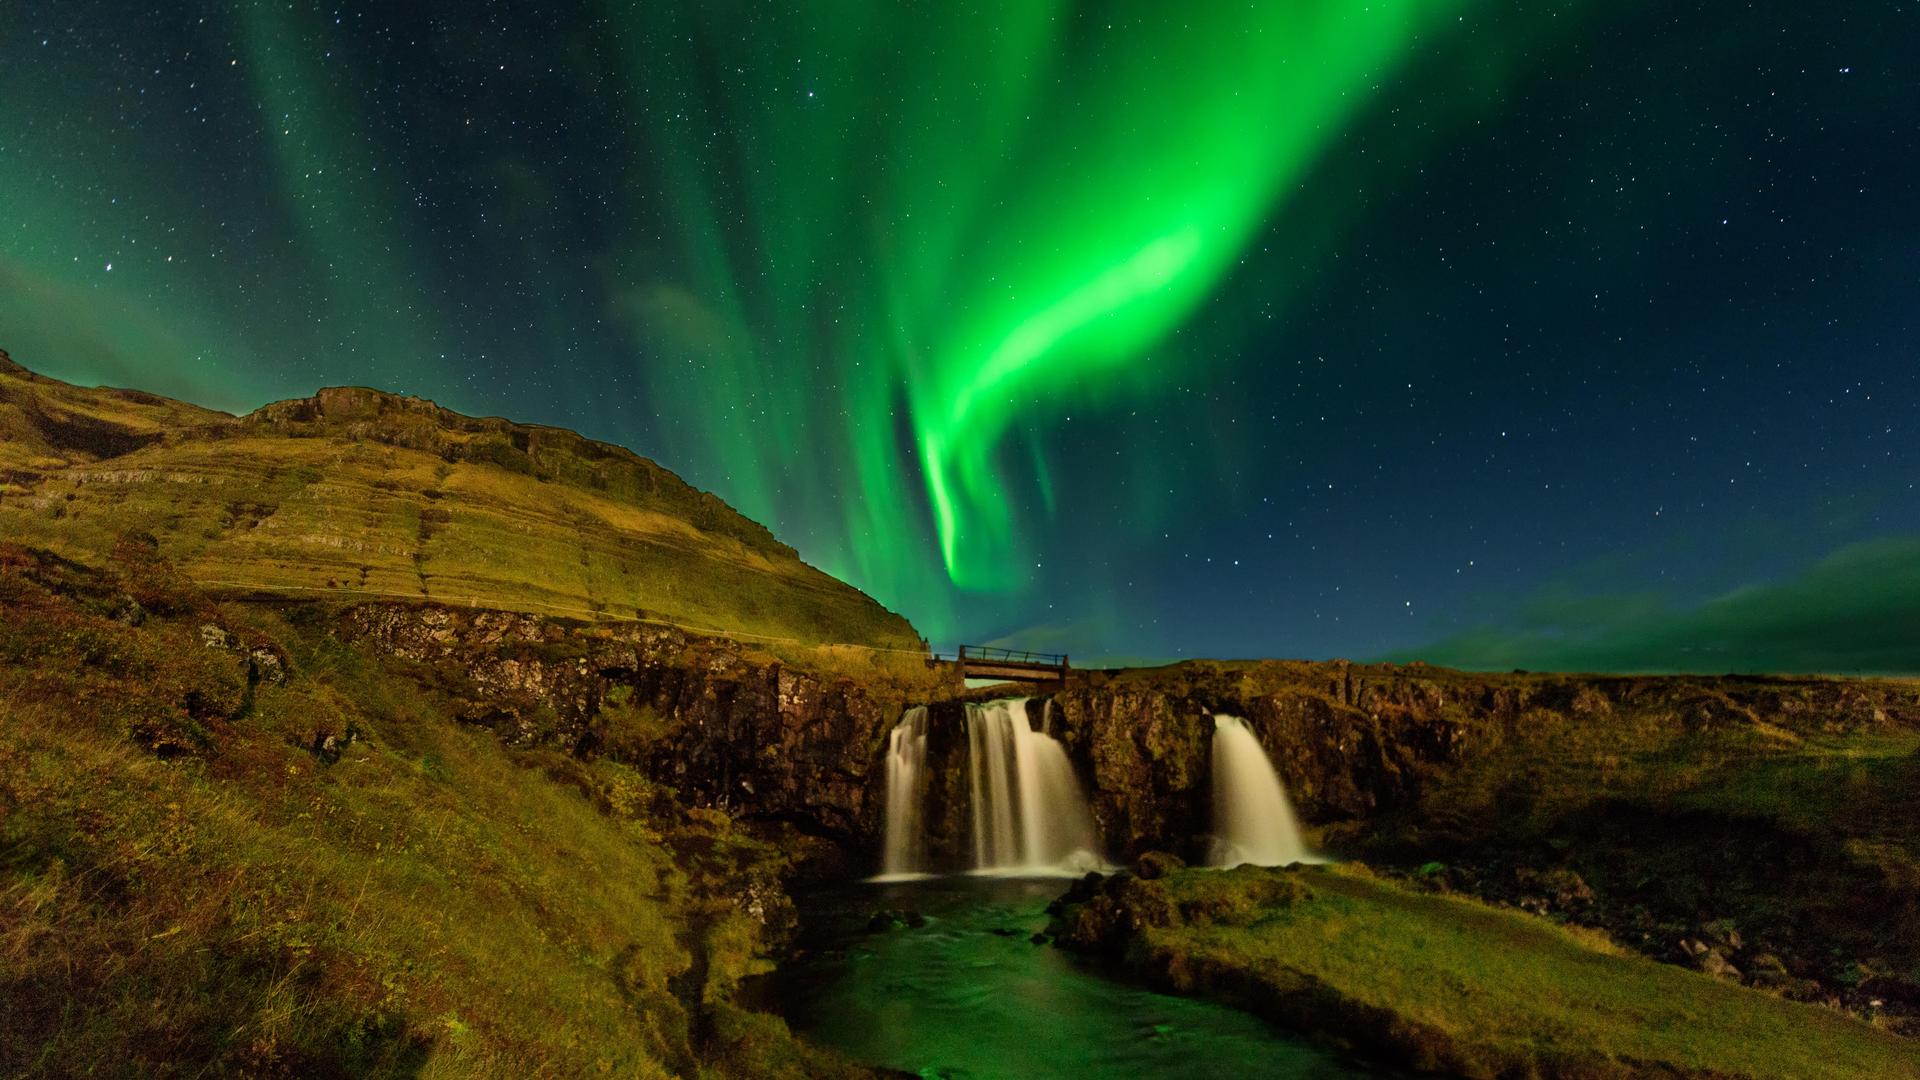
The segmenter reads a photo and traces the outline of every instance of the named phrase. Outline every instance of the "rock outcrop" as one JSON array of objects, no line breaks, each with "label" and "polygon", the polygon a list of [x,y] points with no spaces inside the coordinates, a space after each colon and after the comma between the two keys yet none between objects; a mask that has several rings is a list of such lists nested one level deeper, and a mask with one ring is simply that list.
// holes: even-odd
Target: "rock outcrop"
[{"label": "rock outcrop", "polygon": [[669,628],[638,625],[592,627],[544,616],[397,604],[366,604],[348,609],[342,631],[385,652],[416,663],[467,703],[458,719],[489,729],[511,746],[555,746],[578,754],[607,753],[641,768],[690,803],[753,817],[788,820],[812,831],[849,841],[875,834],[880,827],[877,770],[885,734],[900,715],[903,702],[845,679],[829,680],[747,652],[723,640],[697,638]]},{"label": "rock outcrop", "polygon": [[1920,728],[1920,688],[1901,682],[1782,678],[1606,677],[1478,674],[1414,666],[1265,662],[1237,664],[1198,662],[1092,680],[1053,696],[1054,729],[1081,769],[1111,855],[1128,859],[1155,848],[1199,855],[1195,840],[1209,831],[1212,713],[1240,715],[1257,734],[1305,821],[1322,824],[1366,820],[1412,806],[1426,786],[1461,764],[1557,724],[1603,733],[1624,748],[1737,728],[1782,733],[1779,737]]}]

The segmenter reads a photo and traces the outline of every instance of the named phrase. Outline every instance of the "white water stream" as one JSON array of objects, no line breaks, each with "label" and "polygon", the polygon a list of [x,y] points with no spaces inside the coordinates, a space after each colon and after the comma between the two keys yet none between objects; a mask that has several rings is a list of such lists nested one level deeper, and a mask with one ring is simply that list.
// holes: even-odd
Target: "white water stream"
[{"label": "white water stream", "polygon": [[[1063,745],[1046,731],[1034,731],[1025,699],[1003,699],[982,704],[966,703],[967,767],[973,873],[1019,876],[1074,874],[1104,866],[1099,839],[1085,795]],[[885,793],[884,846],[880,881],[910,880],[931,871],[925,807],[929,788],[927,709],[919,707],[908,710],[890,735],[884,765]]]},{"label": "white water stream", "polygon": [[[1079,873],[1104,866],[1099,838],[1085,795],[1063,745],[1044,730],[1034,731],[1025,698],[966,704],[967,754],[973,873],[1029,876]],[[1320,860],[1306,847],[1294,812],[1277,773],[1256,735],[1240,717],[1216,714],[1212,752],[1214,839],[1211,864],[1224,867],[1246,864],[1273,866]],[[895,881],[924,876],[931,871],[924,809],[929,781],[927,709],[909,709],[891,733],[884,765],[886,790],[882,873],[877,880]]]},{"label": "white water stream", "polygon": [[1087,801],[1063,745],[1050,735],[1032,729],[1025,698],[966,705],[969,742],[969,771],[975,872],[1018,874],[1079,873],[1102,866],[1098,838]]},{"label": "white water stream", "polygon": [[1213,865],[1227,867],[1245,864],[1275,866],[1318,861],[1306,847],[1293,810],[1279,777],[1258,738],[1242,718],[1216,713],[1212,754],[1214,831]]},{"label": "white water stream", "polygon": [[927,781],[927,708],[920,706],[908,710],[890,735],[885,765],[886,799],[882,880],[909,880],[927,873],[927,846],[923,818],[923,810]]}]

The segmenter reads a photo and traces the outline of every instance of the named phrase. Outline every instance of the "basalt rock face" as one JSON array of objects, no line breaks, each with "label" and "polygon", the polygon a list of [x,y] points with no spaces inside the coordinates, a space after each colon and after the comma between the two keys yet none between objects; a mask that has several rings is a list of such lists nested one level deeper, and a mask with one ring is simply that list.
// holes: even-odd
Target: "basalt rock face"
[{"label": "basalt rock face", "polygon": [[1113,854],[1129,859],[1154,848],[1204,855],[1204,836],[1210,831],[1213,713],[1241,715],[1256,732],[1298,808],[1309,821],[1356,819],[1407,799],[1424,773],[1449,763],[1518,714],[1518,702],[1510,695],[1491,693],[1450,711],[1448,691],[1418,678],[1357,682],[1343,665],[1323,668],[1324,680],[1288,680],[1292,685],[1242,685],[1137,691],[1117,684],[1065,692],[1053,698],[1062,739],[1086,773],[1095,814]]},{"label": "basalt rock face", "polygon": [[[1156,848],[1201,857],[1210,830],[1212,713],[1241,715],[1261,741],[1305,821],[1319,824],[1370,821],[1413,806],[1429,785],[1542,725],[1573,723],[1630,741],[1738,726],[1792,732],[1845,732],[1882,726],[1920,726],[1920,701],[1906,684],[1838,681],[1482,676],[1419,667],[1263,663],[1252,665],[1192,665],[1094,680],[1051,696],[1051,726],[1079,770],[1110,856],[1129,860]],[[872,849],[882,828],[885,739],[909,702],[848,680],[829,680],[751,655],[730,644],[645,625],[591,627],[543,616],[410,605],[369,604],[348,609],[348,630],[462,688],[462,720],[489,728],[512,746],[553,745],[578,753],[611,753],[680,791],[684,799],[743,815],[791,820],[862,850]],[[964,868],[971,860],[970,752],[963,704],[945,700],[931,705],[924,817],[931,858],[938,868]],[[1037,698],[1029,712],[1037,724],[1045,709]]]},{"label": "basalt rock face", "polygon": [[931,704],[928,709],[927,780],[921,819],[926,832],[927,852],[931,867],[938,870],[962,870],[974,866],[972,828],[971,753],[965,704],[957,700]]},{"label": "basalt rock face", "polygon": [[[1100,677],[1031,703],[1030,720],[1060,738],[1079,772],[1110,857],[1131,860],[1152,849],[1204,858],[1211,813],[1213,713],[1241,715],[1260,739],[1303,819],[1313,824],[1374,823],[1417,808],[1423,793],[1462,768],[1557,725],[1575,725],[1632,747],[1722,729],[1842,733],[1886,727],[1920,728],[1920,691],[1903,683],[1768,679],[1610,678],[1471,674],[1424,667],[1264,662],[1255,664],[1193,664]],[[883,688],[801,672],[724,642],[642,624],[590,626],[544,616],[402,604],[369,604],[347,609],[346,630],[423,667],[423,673],[458,689],[464,722],[487,727],[513,746],[551,745],[581,754],[607,753],[632,763],[691,802],[746,816],[790,820],[861,852],[876,852],[882,828],[886,738],[910,702]],[[930,703],[923,818],[932,865],[951,870],[971,866],[971,757],[964,704],[947,700]]]},{"label": "basalt rock face", "polygon": [[845,680],[828,680],[747,654],[729,643],[650,626],[591,627],[542,616],[409,605],[367,604],[348,609],[342,630],[393,655],[420,664],[422,677],[437,679],[465,704],[457,719],[490,729],[510,746],[552,746],[580,754],[607,753],[638,767],[694,805],[718,808],[740,816],[787,819],[811,831],[853,842],[877,833],[882,792],[878,769],[886,733],[899,717],[901,705]]},{"label": "basalt rock face", "polygon": [[1053,696],[1055,730],[1080,768],[1111,855],[1128,859],[1153,848],[1199,855],[1210,823],[1212,713],[1243,716],[1261,741],[1304,820],[1321,824],[1371,819],[1412,806],[1427,785],[1542,724],[1572,724],[1616,734],[1624,746],[1737,726],[1783,733],[1836,734],[1883,728],[1920,727],[1920,694],[1911,684],[1810,679],[1478,675],[1426,667],[1263,662],[1256,664],[1192,664],[1104,679]]}]

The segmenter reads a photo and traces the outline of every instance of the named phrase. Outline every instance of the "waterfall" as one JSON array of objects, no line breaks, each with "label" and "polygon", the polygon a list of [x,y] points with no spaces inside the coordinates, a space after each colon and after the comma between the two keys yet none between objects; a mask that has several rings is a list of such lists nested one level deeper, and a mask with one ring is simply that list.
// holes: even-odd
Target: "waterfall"
[{"label": "waterfall", "polygon": [[927,708],[920,706],[909,709],[891,733],[885,764],[885,831],[882,879],[903,880],[922,875],[927,871],[927,846],[923,820],[923,810],[927,785]]},{"label": "waterfall", "polygon": [[976,872],[1025,873],[1079,872],[1102,865],[1096,831],[1087,802],[1063,745],[1049,735],[1032,729],[1025,698],[966,705],[974,860]]},{"label": "waterfall", "polygon": [[1264,866],[1281,866],[1296,862],[1315,861],[1302,840],[1296,818],[1274,767],[1253,731],[1239,717],[1216,714],[1212,754],[1215,845],[1212,864],[1226,868],[1246,863]]}]

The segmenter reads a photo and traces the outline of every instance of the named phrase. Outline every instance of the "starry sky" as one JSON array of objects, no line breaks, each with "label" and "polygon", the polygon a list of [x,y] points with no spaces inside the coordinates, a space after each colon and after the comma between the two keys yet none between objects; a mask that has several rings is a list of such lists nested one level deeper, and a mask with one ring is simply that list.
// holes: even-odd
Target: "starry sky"
[{"label": "starry sky", "polygon": [[0,7],[0,349],[69,381],[136,386],[235,411],[347,382],[419,394],[461,411],[566,426],[651,456],[771,527],[806,558],[903,612],[936,643],[1003,642],[1120,662],[1199,656],[1389,657],[1501,669],[1920,672],[1920,500],[1913,418],[1920,392],[1920,8],[1912,3],[1535,2],[1290,0],[1242,6],[1131,2],[496,4],[19,2]]}]

